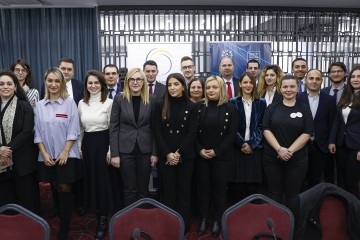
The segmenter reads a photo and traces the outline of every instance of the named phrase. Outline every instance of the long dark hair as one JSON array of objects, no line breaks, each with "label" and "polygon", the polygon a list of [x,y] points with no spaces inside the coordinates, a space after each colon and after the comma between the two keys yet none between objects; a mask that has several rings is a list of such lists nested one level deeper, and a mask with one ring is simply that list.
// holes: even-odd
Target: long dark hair
[{"label": "long dark hair", "polygon": [[94,76],[95,77],[99,80],[101,87],[101,100],[99,100],[103,103],[105,102],[107,98],[108,90],[103,74],[96,70],[89,70],[85,78],[84,85],[84,95],[83,102],[87,104],[88,104],[90,97],[90,93],[87,88],[88,79],[90,76]]},{"label": "long dark hair", "polygon": [[169,95],[168,88],[168,83],[171,78],[174,78],[179,81],[182,85],[184,89],[183,91],[183,95],[182,96],[187,100],[189,99],[187,90],[186,85],[185,79],[183,75],[179,73],[173,73],[169,75],[168,76],[166,80],[166,90],[165,92],[164,103],[162,111],[162,120],[169,119],[170,115],[170,109],[171,105],[170,100],[171,96]]},{"label": "long dark hair", "polygon": [[31,69],[28,63],[23,59],[19,59],[15,61],[10,68],[10,69],[13,73],[15,70],[15,66],[19,64],[20,65],[27,71],[27,75],[24,82],[30,89],[34,88],[32,78],[32,74]]},{"label": "long dark hair", "polygon": [[0,77],[5,76],[9,76],[12,80],[16,86],[16,89],[14,95],[15,95],[21,100],[28,101],[27,97],[22,87],[21,85],[20,87],[20,83],[16,76],[12,71],[8,70],[1,70],[0,73]]},{"label": "long dark hair", "polygon": [[238,96],[236,97],[242,97],[243,95],[242,88],[240,88],[240,84],[246,76],[250,79],[253,86],[252,94],[251,98],[253,99],[251,100],[259,99],[259,95],[257,91],[256,81],[255,77],[250,74],[251,73],[245,72],[244,73],[240,75],[239,80],[238,91]]},{"label": "long dark hair", "polygon": [[360,109],[360,91],[359,91],[355,93],[354,90],[353,86],[352,86],[350,81],[353,74],[355,70],[360,70],[360,66],[357,66],[352,69],[347,78],[347,84],[344,88],[344,90],[337,106],[339,109],[348,107],[351,103],[352,104],[351,107],[356,109]]}]

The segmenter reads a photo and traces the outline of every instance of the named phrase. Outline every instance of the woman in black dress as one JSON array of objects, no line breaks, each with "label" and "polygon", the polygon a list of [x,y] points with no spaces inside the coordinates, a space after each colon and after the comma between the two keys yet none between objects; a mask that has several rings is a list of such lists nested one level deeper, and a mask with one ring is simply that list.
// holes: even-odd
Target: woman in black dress
[{"label": "woman in black dress", "polygon": [[171,208],[179,212],[185,220],[185,232],[190,231],[191,215],[191,179],[193,171],[195,155],[195,145],[197,125],[197,116],[196,105],[188,99],[185,80],[182,74],[178,73],[173,73],[168,76],[166,82],[167,89],[164,100],[157,103],[155,114],[155,135],[158,147],[159,165],[163,183],[163,187],[164,203]]},{"label": "woman in black dress", "polygon": [[205,103],[200,105],[199,112],[199,125],[197,143],[197,152],[200,156],[196,160],[197,197],[198,205],[201,216],[201,221],[198,228],[198,235],[202,235],[205,233],[208,219],[211,216],[213,220],[213,224],[211,233],[213,237],[219,237],[221,230],[221,226],[220,222],[222,215],[226,208],[227,200],[227,184],[231,161],[234,156],[233,146],[237,130],[238,122],[238,117],[236,111],[235,106],[229,103],[225,85],[222,78],[215,76],[211,76],[206,80],[205,87]]},{"label": "woman in black dress", "polygon": [[308,164],[308,153],[306,144],[310,137],[313,130],[313,120],[310,108],[306,105],[296,100],[296,96],[299,88],[296,78],[291,75],[285,75],[282,79],[280,85],[281,92],[283,96],[283,100],[279,102],[271,104],[265,111],[263,122],[264,135],[265,139],[263,159],[264,169],[268,183],[270,197],[280,203],[284,203],[283,195],[285,197],[285,204],[293,210],[295,209],[297,202],[297,198],[307,172]]}]

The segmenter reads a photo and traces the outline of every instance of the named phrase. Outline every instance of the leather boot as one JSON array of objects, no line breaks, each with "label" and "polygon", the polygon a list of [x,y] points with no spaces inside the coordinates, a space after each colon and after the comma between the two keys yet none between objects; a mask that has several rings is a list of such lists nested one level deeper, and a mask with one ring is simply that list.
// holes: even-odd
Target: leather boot
[{"label": "leather boot", "polygon": [[207,220],[208,219],[204,218],[202,219],[201,220],[201,221],[198,226],[197,233],[198,236],[202,236],[206,231],[207,225]]},{"label": "leather boot", "polygon": [[106,234],[107,230],[107,216],[102,216],[98,215],[97,218],[97,229],[96,233],[95,240],[100,240],[104,238]]},{"label": "leather boot", "polygon": [[211,234],[213,238],[216,238],[220,236],[221,230],[221,225],[219,221],[214,221],[213,224]]}]

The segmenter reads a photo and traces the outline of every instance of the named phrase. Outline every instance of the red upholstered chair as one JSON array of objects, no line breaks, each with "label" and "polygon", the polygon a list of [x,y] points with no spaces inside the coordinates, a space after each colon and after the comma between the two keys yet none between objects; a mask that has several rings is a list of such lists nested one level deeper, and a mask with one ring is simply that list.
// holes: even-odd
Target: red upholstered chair
[{"label": "red upholstered chair", "polygon": [[268,238],[257,238],[260,239],[274,239],[272,231],[269,229],[268,222],[272,220],[274,225],[273,229],[277,237],[283,240],[293,240],[294,224],[294,217],[291,211],[284,206],[261,194],[255,194],[246,198],[227,209],[224,213],[222,219],[223,234],[225,240],[253,240],[256,235],[268,235]]},{"label": "red upholstered chair", "polygon": [[[153,199],[145,198],[139,200],[131,205],[113,215],[109,224],[109,236],[111,240],[128,240],[133,236],[135,228],[136,229],[143,231],[147,233],[155,240],[167,240],[184,239],[184,222],[180,214],[160,203]],[[140,208],[141,206],[145,206],[144,208]]]},{"label": "red upholstered chair", "polygon": [[[0,239],[23,240],[50,240],[50,228],[48,224],[44,219],[19,205],[15,204],[8,204],[1,207],[0,210]],[[7,210],[11,210],[11,214],[5,214],[9,211]]]},{"label": "red upholstered chair", "polygon": [[331,196],[327,196],[323,201],[322,205],[320,209],[320,219],[322,235],[322,240],[346,240],[350,239],[347,230],[347,222],[346,224],[347,215],[346,210],[341,200],[335,197]]}]

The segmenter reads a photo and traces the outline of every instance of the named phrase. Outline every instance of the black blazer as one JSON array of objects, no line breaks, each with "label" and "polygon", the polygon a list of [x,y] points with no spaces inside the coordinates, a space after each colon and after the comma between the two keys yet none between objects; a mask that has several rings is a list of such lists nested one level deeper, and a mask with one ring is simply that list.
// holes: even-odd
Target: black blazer
[{"label": "black blazer", "polygon": [[[282,94],[277,92],[276,90],[274,93],[274,95],[272,103],[275,103],[283,100],[283,98]],[[265,99],[265,95],[266,93],[262,96],[260,97],[264,99]]]},{"label": "black blazer", "polygon": [[153,95],[157,96],[157,98],[163,99],[165,95],[166,90],[166,86],[163,84],[157,81],[156,80],[155,86],[155,90],[153,94]]},{"label": "black blazer", "polygon": [[[320,92],[319,99],[319,104],[315,116],[314,121],[314,133],[316,141],[318,146],[322,152],[326,153],[328,152],[329,136],[332,126],[336,112],[336,100],[334,97],[327,94],[323,92]],[[307,92],[303,92],[297,95],[297,99],[301,102],[305,103],[306,105],[310,107],[308,96]]]},{"label": "black blazer", "polygon": [[[237,97],[238,95],[239,81],[240,80],[234,77],[232,77],[232,79],[234,87],[234,94],[236,94],[232,97]],[[221,75],[220,77],[224,80],[226,86],[226,83],[223,77]]]},{"label": "black blazer", "polygon": [[210,131],[204,131],[203,126],[207,120],[206,116],[207,116],[206,112],[208,107],[205,106],[205,104],[201,104],[198,111],[199,113],[199,122],[197,144],[196,143],[197,151],[197,155],[203,149],[213,149],[217,157],[221,159],[228,160],[232,160],[233,158],[234,150],[233,145],[235,141],[235,137],[238,129],[238,115],[236,109],[234,105],[228,102],[228,103],[222,105],[217,107],[218,115],[218,124]]},{"label": "black blazer", "polygon": [[360,110],[356,109],[351,109],[346,124],[345,123],[342,114],[342,109],[337,111],[330,135],[330,139],[329,143],[336,144],[339,146],[343,146],[344,139],[345,137],[346,144],[348,148],[360,151]]},{"label": "black blazer", "polygon": [[159,159],[164,160],[169,153],[179,150],[182,159],[195,159],[195,146],[197,131],[197,105],[189,100],[184,100],[183,104],[180,109],[177,117],[175,120],[170,114],[170,119],[162,120],[162,112],[164,101],[161,99],[156,98],[157,100],[156,108],[154,116],[154,132],[157,145],[158,149],[158,153]]},{"label": "black blazer", "polygon": [[37,148],[34,142],[34,112],[29,102],[18,99],[17,103],[17,107],[14,118],[13,126],[12,139],[7,145],[13,151],[12,155],[13,163],[14,163],[13,168],[18,177],[21,177],[36,171],[37,165]]},{"label": "black blazer", "polygon": [[321,88],[321,92],[323,92],[329,95],[330,93],[331,87],[333,86],[330,86],[326,87],[322,89]]},{"label": "black blazer", "polygon": [[[72,86],[73,90],[73,98],[77,106],[81,99],[83,99],[84,87],[84,83],[81,81],[75,79],[71,79]],[[45,92],[44,83],[41,87],[40,94],[40,100],[44,98],[45,94]]]}]

